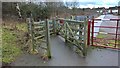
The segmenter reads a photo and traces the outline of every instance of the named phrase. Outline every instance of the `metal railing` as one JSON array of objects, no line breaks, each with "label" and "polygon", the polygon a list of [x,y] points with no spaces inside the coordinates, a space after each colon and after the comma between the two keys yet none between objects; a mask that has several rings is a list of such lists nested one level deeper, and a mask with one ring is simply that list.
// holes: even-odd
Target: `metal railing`
[{"label": "metal railing", "polygon": [[[120,26],[119,23],[120,19],[102,19],[104,20],[100,19],[91,19],[93,20],[88,22],[88,26],[89,30],[88,29],[89,33],[88,31],[88,45],[96,46],[108,48],[116,49],[120,49],[119,46],[120,48],[120,32],[117,32],[120,31],[119,28],[120,30]],[[112,21],[115,25],[116,23],[116,26],[112,25],[110,26],[106,25],[98,26],[93,25],[97,22],[94,21],[102,21],[105,22],[106,20],[109,25],[111,22]],[[94,31],[95,29],[96,28],[102,29],[100,28],[105,29],[109,29],[107,30],[114,29],[115,31],[116,32],[108,31],[109,32],[101,31],[97,31],[99,32]],[[97,37],[94,37],[94,34],[98,34]],[[91,33],[91,39],[90,39],[90,35]],[[91,32],[90,31],[90,29],[92,29]],[[101,33],[101,37],[100,35]],[[89,40],[90,40],[91,40],[90,42]],[[91,42],[91,44],[89,43]],[[105,37],[102,37],[103,36]],[[101,42],[102,41],[104,42]]]}]

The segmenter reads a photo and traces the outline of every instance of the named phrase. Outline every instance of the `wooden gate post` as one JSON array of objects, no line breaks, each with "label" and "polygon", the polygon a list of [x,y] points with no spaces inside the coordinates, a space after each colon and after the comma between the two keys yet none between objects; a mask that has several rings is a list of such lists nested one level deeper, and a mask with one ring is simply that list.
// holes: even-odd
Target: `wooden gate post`
[{"label": "wooden gate post", "polygon": [[53,31],[55,35],[56,32],[56,24],[55,17],[52,22],[53,22]]},{"label": "wooden gate post", "polygon": [[82,24],[80,22],[79,27],[79,40],[83,39],[80,37],[82,35],[82,31],[80,31],[82,29],[80,27],[82,27]]},{"label": "wooden gate post", "polygon": [[28,29],[30,34],[32,45],[32,46],[29,52],[32,54],[37,54],[38,52],[36,49],[34,37],[34,25],[33,24],[32,13],[29,19],[27,20],[29,20],[28,27],[29,25]]},{"label": "wooden gate post", "polygon": [[65,41],[67,44],[67,22],[65,20],[64,24],[65,28]]},{"label": "wooden gate post", "polygon": [[46,34],[47,46],[47,52],[48,58],[51,58],[50,45],[50,36],[49,27],[49,23],[47,18],[45,21],[46,26],[45,24],[46,28]]},{"label": "wooden gate post", "polygon": [[30,34],[32,45],[32,49],[34,52],[34,43],[33,39],[34,41],[33,37],[34,39],[33,34],[33,23],[32,25],[33,21],[32,23],[32,18],[27,19],[29,20],[29,25],[28,23],[29,27],[28,29]]},{"label": "wooden gate post", "polygon": [[87,32],[86,34],[87,28],[86,30],[88,23],[88,19],[85,19],[84,24],[84,41],[83,54],[84,58],[87,54]]}]

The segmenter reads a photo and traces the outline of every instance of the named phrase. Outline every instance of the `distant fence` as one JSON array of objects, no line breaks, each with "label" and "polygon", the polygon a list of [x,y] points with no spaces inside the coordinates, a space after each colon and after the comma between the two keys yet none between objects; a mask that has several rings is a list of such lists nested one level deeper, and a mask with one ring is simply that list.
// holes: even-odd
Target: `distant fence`
[{"label": "distant fence", "polygon": [[85,21],[87,19],[92,19],[94,17],[98,17],[100,15],[98,14],[94,14],[90,15],[85,15],[75,16],[75,20],[81,21]]}]

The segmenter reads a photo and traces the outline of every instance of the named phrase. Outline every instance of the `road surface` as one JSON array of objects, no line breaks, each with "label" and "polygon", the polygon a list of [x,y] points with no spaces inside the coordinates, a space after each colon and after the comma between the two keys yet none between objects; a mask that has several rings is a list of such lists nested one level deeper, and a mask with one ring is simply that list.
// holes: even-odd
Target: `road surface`
[{"label": "road surface", "polygon": [[24,54],[17,58],[16,61],[15,61],[10,65],[15,66],[118,66],[118,51],[111,50],[107,49],[97,49],[99,48],[93,49],[88,51],[88,54],[86,58],[84,58],[80,56],[71,50],[65,43],[63,39],[59,36],[53,36],[55,37],[51,37],[51,46],[52,60],[51,58],[48,62],[44,63],[43,62],[40,58],[40,57],[39,53],[38,55],[31,55],[27,53]]}]

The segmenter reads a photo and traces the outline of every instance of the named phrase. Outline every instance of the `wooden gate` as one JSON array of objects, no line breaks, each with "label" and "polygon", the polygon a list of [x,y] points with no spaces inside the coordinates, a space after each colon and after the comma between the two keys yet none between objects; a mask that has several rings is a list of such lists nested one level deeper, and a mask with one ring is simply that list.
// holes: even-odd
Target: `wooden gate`
[{"label": "wooden gate", "polygon": [[[33,22],[35,21],[31,18],[29,18],[29,24],[28,22],[29,27],[28,27],[31,40],[32,43],[30,53],[38,51],[36,52],[42,52],[42,54],[46,53],[48,57],[51,57],[50,46],[50,35],[53,34],[60,34],[60,36],[62,36],[65,40],[66,43],[70,43],[70,47],[73,49],[79,54],[83,56],[86,56],[87,54],[87,44],[88,38],[87,40],[88,36],[87,38],[88,29],[87,22],[88,24],[87,20],[85,21],[81,21],[73,20],[58,18],[51,20],[46,19],[45,21]],[[41,49],[38,49],[39,48]]]},{"label": "wooden gate", "polygon": [[76,52],[83,56],[86,56],[87,52],[87,31],[88,33],[87,28],[87,21],[80,21],[65,19],[60,18],[56,20],[56,25],[57,29],[56,27],[57,31],[56,29],[58,35],[59,33],[61,37],[62,36],[65,40],[66,43],[68,43],[68,42],[72,44],[71,47],[75,49]]},{"label": "wooden gate", "polygon": [[[45,21],[33,22],[35,21],[31,18],[29,18],[29,20],[28,27],[29,25],[28,29],[31,40],[32,46],[31,44],[32,47],[30,49],[30,53],[35,54],[38,52],[42,53],[40,54],[42,55],[46,55],[50,58],[51,58],[50,45],[50,30],[52,29],[49,29],[49,21],[47,18]],[[38,49],[39,48],[41,49]]]}]

